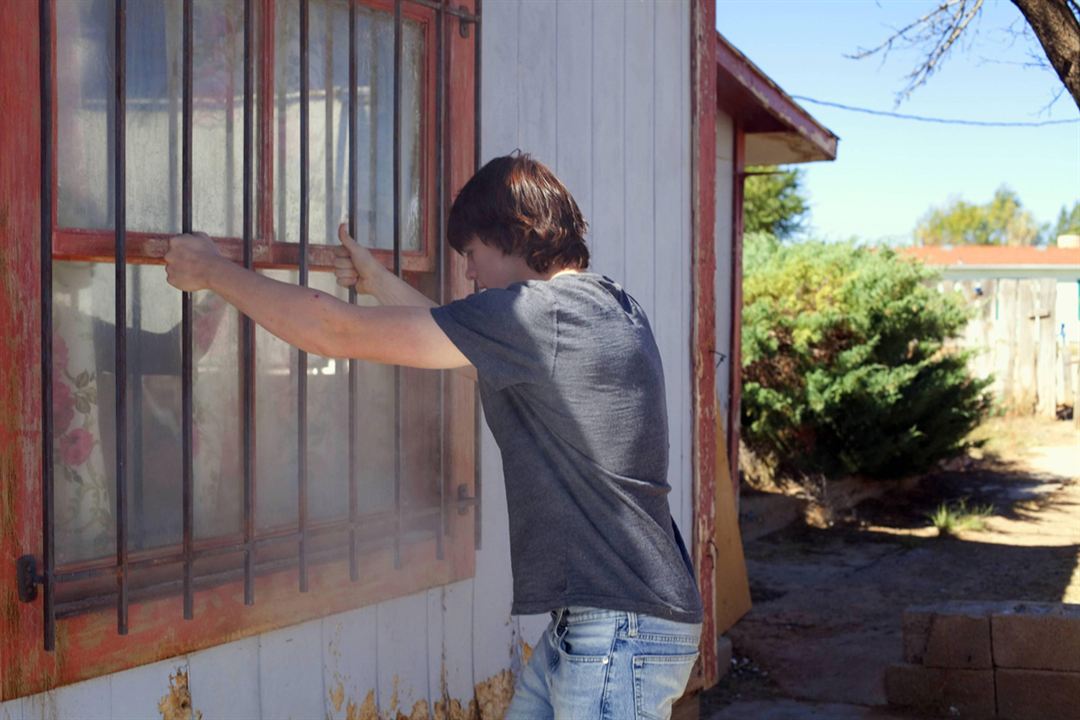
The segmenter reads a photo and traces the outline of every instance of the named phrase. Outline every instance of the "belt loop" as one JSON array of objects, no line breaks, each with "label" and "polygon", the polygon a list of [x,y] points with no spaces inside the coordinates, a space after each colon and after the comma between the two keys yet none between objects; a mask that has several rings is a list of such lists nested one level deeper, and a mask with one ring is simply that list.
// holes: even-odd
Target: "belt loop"
[{"label": "belt loop", "polygon": [[638,616],[636,612],[627,612],[628,632],[628,637],[636,637],[638,633]]}]

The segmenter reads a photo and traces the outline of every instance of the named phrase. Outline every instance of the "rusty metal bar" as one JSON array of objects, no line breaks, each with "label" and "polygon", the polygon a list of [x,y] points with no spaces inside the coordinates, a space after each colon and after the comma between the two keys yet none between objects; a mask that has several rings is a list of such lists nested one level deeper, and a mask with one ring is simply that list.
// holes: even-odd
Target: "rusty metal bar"
[{"label": "rusty metal bar", "polygon": [[[445,144],[444,140],[445,124],[444,116],[446,63],[445,58],[446,44],[445,39],[446,21],[444,4],[439,3],[436,12],[436,54],[435,137],[437,223],[433,238],[437,272],[438,304],[445,304],[445,261],[444,236],[446,220],[445,213]],[[445,553],[444,538],[448,530],[446,506],[447,497],[446,486],[447,451],[446,434],[447,429],[446,416],[446,370],[439,371],[438,396],[438,466],[440,529],[436,544],[436,558],[442,560]]]},{"label": "rusty metal bar", "polygon": [[126,455],[127,417],[126,391],[127,387],[126,327],[127,293],[126,251],[126,0],[115,0],[114,57],[115,82],[114,87],[114,188],[115,268],[114,306],[115,318],[114,334],[115,346],[115,471],[116,493],[116,566],[118,591],[117,604],[117,626],[120,636],[128,633],[128,607],[127,478],[127,459]]},{"label": "rusty metal bar", "polygon": [[[193,510],[193,348],[192,326],[193,318],[192,294],[185,291],[182,295],[182,317],[181,324],[182,346],[182,514],[184,559],[183,574],[183,618],[193,619],[193,537],[194,533]],[[193,231],[192,215],[193,47],[193,0],[183,0],[182,158],[181,167],[182,182],[181,229],[184,234]]]},{"label": "rusty metal bar", "polygon": [[406,2],[435,10],[441,10],[446,14],[457,18],[462,21],[470,23],[475,23],[479,21],[479,13],[470,13],[463,8],[454,8],[448,4],[444,4],[442,0],[405,0]]},{"label": "rusty metal bar", "polygon": [[[356,2],[349,2],[349,33],[348,148],[349,155],[348,202],[348,233],[356,239],[357,217],[358,166],[356,160],[358,147],[357,136],[358,81],[356,25],[357,21]],[[348,425],[349,440],[348,465],[348,498],[350,523],[349,540],[349,568],[351,581],[359,581],[359,563],[357,544],[356,522],[359,514],[357,481],[358,463],[356,442],[358,433],[356,408],[359,382],[359,367],[356,359],[348,359],[348,394],[349,402]],[[350,304],[356,304],[357,293],[354,286],[349,288],[348,297]]]},{"label": "rusty metal bar", "polygon": [[[308,280],[309,184],[310,167],[309,161],[309,0],[300,0],[300,159],[301,171],[300,175],[299,284],[306,287]],[[302,593],[308,590],[306,533],[308,516],[307,435],[307,352],[298,349],[298,504],[299,588]]]},{"label": "rusty metal bar", "polygon": [[39,0],[39,44],[41,155],[42,160],[40,193],[41,197],[40,276],[41,290],[41,371],[42,394],[41,398],[42,436],[42,557],[44,650],[51,652],[55,650],[55,546],[55,503],[53,442],[54,428],[53,424],[52,349],[52,291],[53,175],[54,153],[52,140],[53,132],[53,70],[52,55],[53,31],[52,0]]},{"label": "rusty metal bar", "polygon": [[[396,276],[402,277],[401,257],[402,249],[400,206],[401,198],[401,169],[400,165],[401,139],[402,59],[403,46],[402,0],[395,0],[394,6],[393,65],[393,156],[392,160],[393,174],[393,269]],[[394,367],[395,425],[394,443],[395,451],[394,504],[397,521],[395,526],[394,545],[395,568],[401,568],[401,542],[402,484],[403,418],[402,405],[401,366]]]},{"label": "rusty metal bar", "polygon": [[[255,443],[254,428],[255,406],[255,343],[254,322],[246,315],[241,315],[241,370],[243,505],[244,564],[244,604],[249,605],[254,603],[255,548],[253,544],[255,507]],[[254,223],[253,200],[254,111],[253,107],[254,87],[254,17],[253,0],[244,0],[244,95],[243,224],[243,266],[250,270],[254,270]]]}]

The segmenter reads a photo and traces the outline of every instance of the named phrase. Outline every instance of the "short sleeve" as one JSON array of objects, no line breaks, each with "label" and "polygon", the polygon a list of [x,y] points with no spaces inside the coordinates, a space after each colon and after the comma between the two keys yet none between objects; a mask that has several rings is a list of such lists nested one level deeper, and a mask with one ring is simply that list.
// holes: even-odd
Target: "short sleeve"
[{"label": "short sleeve", "polygon": [[432,310],[434,320],[454,344],[476,368],[481,379],[498,390],[515,384],[547,382],[552,374],[557,343],[557,315],[554,298],[550,292],[526,283],[517,283],[505,289],[489,289]]}]

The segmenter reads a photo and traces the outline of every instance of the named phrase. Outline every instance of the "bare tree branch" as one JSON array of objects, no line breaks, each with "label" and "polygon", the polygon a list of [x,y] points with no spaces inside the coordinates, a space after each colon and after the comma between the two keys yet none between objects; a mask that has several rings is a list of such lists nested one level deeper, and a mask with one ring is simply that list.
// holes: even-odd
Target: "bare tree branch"
[{"label": "bare tree branch", "polygon": [[937,7],[909,24],[895,31],[880,44],[870,49],[861,49],[848,57],[860,59],[879,53],[884,57],[895,47],[931,46],[924,59],[913,71],[906,76],[907,83],[897,95],[896,106],[911,95],[913,91],[924,84],[942,64],[949,51],[979,14],[985,0],[940,0]]}]

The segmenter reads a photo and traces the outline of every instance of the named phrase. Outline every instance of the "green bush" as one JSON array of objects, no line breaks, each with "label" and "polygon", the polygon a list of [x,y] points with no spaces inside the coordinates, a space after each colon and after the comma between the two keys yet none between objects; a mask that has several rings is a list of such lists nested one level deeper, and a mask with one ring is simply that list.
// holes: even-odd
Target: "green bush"
[{"label": "green bush", "polygon": [[821,474],[828,478],[854,474],[888,479],[925,471],[936,461],[962,450],[967,435],[990,409],[989,379],[973,379],[967,367],[968,353],[944,349],[947,341],[961,332],[969,317],[957,296],[942,294],[929,285],[935,274],[921,265],[901,258],[890,250],[816,242],[782,245],[768,234],[746,237],[743,330],[743,436],[750,450],[769,459],[784,474]]}]

